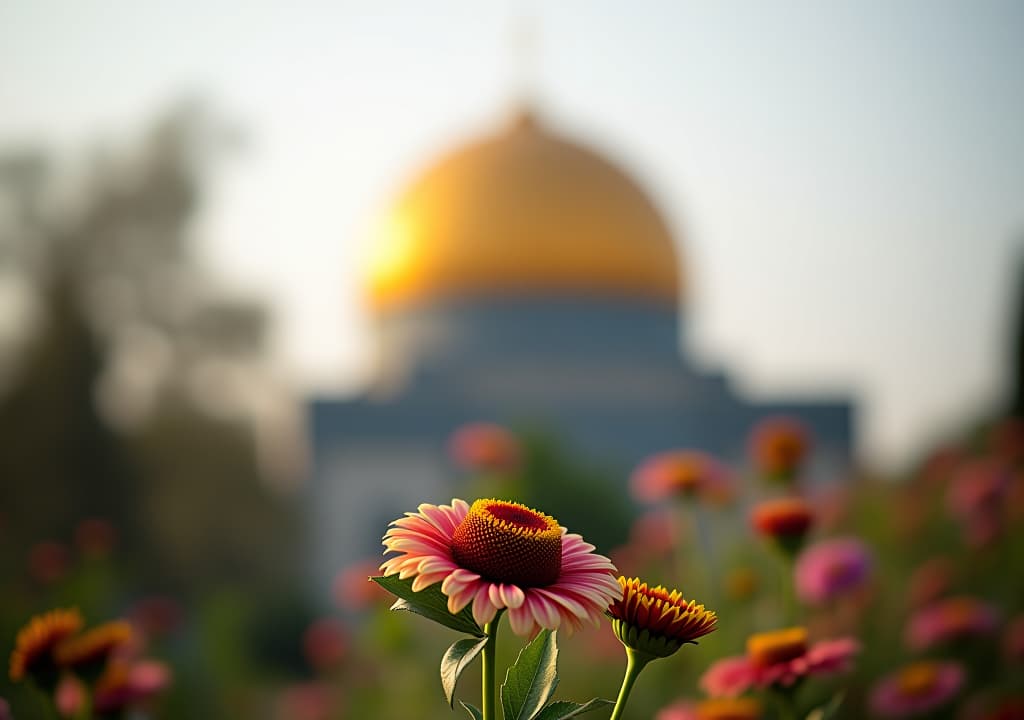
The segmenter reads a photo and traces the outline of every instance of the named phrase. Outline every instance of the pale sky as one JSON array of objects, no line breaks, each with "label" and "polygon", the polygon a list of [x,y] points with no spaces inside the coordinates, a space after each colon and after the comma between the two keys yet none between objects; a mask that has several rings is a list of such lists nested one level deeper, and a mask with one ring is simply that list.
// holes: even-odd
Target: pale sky
[{"label": "pale sky", "polygon": [[531,83],[542,111],[559,129],[601,149],[645,185],[675,231],[691,287],[689,348],[702,364],[727,368],[741,387],[762,396],[823,388],[861,393],[861,446],[870,459],[900,462],[942,431],[953,429],[1006,394],[1009,315],[1024,239],[1024,2],[919,0],[636,2],[581,0],[550,2],[241,2],[105,0],[8,0],[0,4],[0,146],[38,140],[65,151],[128,137],[176,97],[197,92],[248,132],[250,149],[223,169],[195,234],[203,257],[227,282],[267,298],[276,316],[274,358],[283,373],[304,391],[358,389],[372,359],[361,286],[373,223],[416,171],[454,145],[501,122],[514,95],[517,73],[508,38],[526,16],[538,30]]}]

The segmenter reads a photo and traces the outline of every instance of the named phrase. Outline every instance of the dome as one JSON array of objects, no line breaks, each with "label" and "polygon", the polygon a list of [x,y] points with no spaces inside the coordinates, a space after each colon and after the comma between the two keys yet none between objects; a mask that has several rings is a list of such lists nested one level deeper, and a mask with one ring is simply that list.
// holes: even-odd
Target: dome
[{"label": "dome", "polygon": [[669,231],[649,199],[623,171],[592,151],[551,133],[531,116],[524,113],[501,132],[451,153],[414,181],[385,218],[370,275],[370,302],[380,311],[443,299],[503,295],[616,295],[675,305],[681,290],[676,257]]}]

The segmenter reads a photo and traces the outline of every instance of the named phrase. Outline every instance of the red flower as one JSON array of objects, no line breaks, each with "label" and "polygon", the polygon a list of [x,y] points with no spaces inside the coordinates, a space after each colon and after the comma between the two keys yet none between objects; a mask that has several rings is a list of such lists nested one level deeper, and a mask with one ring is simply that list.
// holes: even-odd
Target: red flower
[{"label": "red flower", "polygon": [[713,664],[700,679],[700,686],[712,697],[735,697],[752,688],[765,689],[773,686],[790,687],[802,678],[847,672],[860,648],[856,640],[849,638],[841,638],[808,645],[808,637],[805,628],[796,627],[777,631],[752,635],[748,639],[746,655],[726,658]]}]

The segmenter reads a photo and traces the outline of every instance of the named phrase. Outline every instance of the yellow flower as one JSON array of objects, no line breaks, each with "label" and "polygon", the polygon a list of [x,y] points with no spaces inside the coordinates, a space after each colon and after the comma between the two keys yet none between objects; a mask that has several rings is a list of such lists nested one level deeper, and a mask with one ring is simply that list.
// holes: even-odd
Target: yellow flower
[{"label": "yellow flower", "polygon": [[793,627],[774,631],[754,634],[748,637],[747,644],[747,655],[755,665],[766,667],[790,660],[804,654],[808,647],[808,633],[805,627]]},{"label": "yellow flower", "polygon": [[56,646],[55,655],[58,666],[69,668],[77,668],[93,665],[102,665],[114,650],[130,642],[133,636],[132,626],[124,621],[115,621],[100,625],[81,635],[64,640]]},{"label": "yellow flower", "polygon": [[58,609],[33,617],[18,633],[15,646],[10,658],[9,674],[12,681],[20,681],[27,675],[34,676],[38,679],[52,680],[49,675],[55,674],[52,652],[60,642],[73,635],[81,629],[83,622],[81,615],[77,609]]},{"label": "yellow flower", "polygon": [[717,625],[717,615],[693,601],[684,600],[679,590],[668,591],[664,586],[650,587],[637,578],[627,579],[621,576],[617,579],[623,590],[623,597],[612,604],[609,609],[613,629],[620,641],[628,647],[655,657],[666,657],[674,653],[685,643],[695,643],[696,639],[714,631]]}]

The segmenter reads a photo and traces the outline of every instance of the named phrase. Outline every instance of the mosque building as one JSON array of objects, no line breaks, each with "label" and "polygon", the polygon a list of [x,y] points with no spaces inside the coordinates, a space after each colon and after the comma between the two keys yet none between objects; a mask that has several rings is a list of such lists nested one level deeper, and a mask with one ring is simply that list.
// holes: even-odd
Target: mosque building
[{"label": "mosque building", "polygon": [[818,469],[837,473],[850,461],[854,410],[848,397],[754,402],[737,391],[725,373],[696,367],[686,352],[687,306],[686,267],[663,219],[637,182],[603,155],[568,138],[535,114],[521,111],[493,133],[450,152],[408,187],[390,212],[369,283],[380,357],[377,376],[362,396],[347,399],[315,398],[308,407],[313,466],[308,492],[312,569],[317,586],[324,589],[340,568],[380,553],[379,539],[388,522],[424,502],[449,502],[455,475],[445,448],[453,429],[476,420],[549,428],[573,451],[622,471],[623,487],[629,470],[647,455],[672,448],[697,448],[734,461],[744,457],[750,429],[764,416],[795,416],[813,431]]}]

